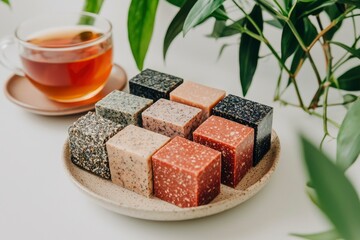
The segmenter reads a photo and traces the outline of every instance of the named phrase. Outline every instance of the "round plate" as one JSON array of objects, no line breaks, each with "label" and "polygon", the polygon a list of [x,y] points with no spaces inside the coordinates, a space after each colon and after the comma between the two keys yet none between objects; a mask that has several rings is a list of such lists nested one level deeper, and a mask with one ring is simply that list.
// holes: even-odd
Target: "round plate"
[{"label": "round plate", "polygon": [[9,100],[28,111],[37,114],[51,116],[58,116],[76,114],[94,109],[94,103],[102,98],[115,89],[121,90],[125,87],[127,80],[126,74],[123,68],[118,65],[114,64],[108,80],[103,90],[93,97],[84,101],[73,103],[62,103],[53,101],[49,99],[31,84],[25,77],[14,75],[9,78],[5,86],[5,94]]},{"label": "round plate", "polygon": [[101,178],[79,168],[71,162],[69,150],[68,141],[66,141],[63,150],[63,159],[66,171],[77,187],[86,195],[102,206],[112,211],[125,215],[137,218],[143,219],[163,221],[172,221],[185,220],[199,218],[219,213],[234,207],[240,204],[253,196],[263,188],[268,182],[276,167],[279,160],[280,148],[280,143],[277,134],[272,131],[271,148],[259,164],[255,167],[251,168],[235,189],[221,185],[221,193],[209,204],[197,207],[187,208],[181,208],[161,200],[155,197],[149,198],[144,197],[114,184],[110,181]]}]

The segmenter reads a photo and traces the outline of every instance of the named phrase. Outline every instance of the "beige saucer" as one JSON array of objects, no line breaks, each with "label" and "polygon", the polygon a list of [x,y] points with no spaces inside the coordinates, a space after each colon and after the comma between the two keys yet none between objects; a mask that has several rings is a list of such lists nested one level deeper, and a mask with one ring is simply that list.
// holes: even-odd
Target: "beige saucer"
[{"label": "beige saucer", "polygon": [[132,217],[143,219],[162,221],[172,221],[185,220],[199,218],[219,213],[234,207],[240,204],[253,196],[263,188],[269,181],[271,176],[274,172],[279,160],[280,150],[280,143],[277,135],[274,130],[272,133],[271,148],[260,163],[249,171],[235,189],[221,185],[221,193],[209,204],[197,207],[189,208],[180,208],[154,197],[149,199],[118,186],[109,181],[105,180],[79,168],[71,162],[68,144],[67,140],[63,149],[63,159],[66,171],[71,179],[79,189],[98,204],[112,211]]},{"label": "beige saucer", "polygon": [[118,65],[114,64],[108,81],[103,90],[98,94],[90,99],[84,101],[73,103],[61,103],[50,100],[30,83],[25,77],[14,75],[7,80],[4,91],[7,98],[14,103],[28,111],[41,115],[54,116],[69,115],[88,111],[94,109],[94,103],[101,99],[113,90],[116,89],[122,90],[126,86],[127,80],[126,74],[123,68]]}]

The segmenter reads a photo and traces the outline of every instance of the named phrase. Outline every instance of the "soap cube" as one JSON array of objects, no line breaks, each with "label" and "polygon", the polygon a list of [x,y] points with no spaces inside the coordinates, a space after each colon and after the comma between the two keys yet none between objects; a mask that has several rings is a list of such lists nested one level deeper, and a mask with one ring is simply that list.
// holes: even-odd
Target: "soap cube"
[{"label": "soap cube", "polygon": [[221,167],[222,165],[221,181],[222,183],[231,187],[235,187],[245,175],[252,166],[253,158],[254,136],[254,129],[250,127],[216,116],[211,116],[193,132],[193,138],[194,141],[219,151],[222,153],[222,160]]},{"label": "soap cube", "polygon": [[192,138],[192,132],[200,125],[201,121],[201,109],[189,106],[179,103],[171,101],[164,99],[160,99],[142,113],[143,128],[171,137],[180,136],[186,138]]},{"label": "soap cube", "polygon": [[151,160],[151,156],[166,143],[170,140],[170,138],[133,125],[129,125],[115,135],[105,144],[108,152],[110,169],[113,183],[147,197],[151,196],[153,192],[153,184]]},{"label": "soap cube", "polygon": [[119,124],[126,126],[130,124],[141,126],[141,114],[145,109],[151,105],[153,101],[151,99],[147,99],[124,92],[118,90],[114,90],[109,94],[101,100],[95,104],[96,114],[112,121]]},{"label": "soap cube", "polygon": [[270,148],[271,142],[272,121],[273,117],[273,108],[259,103],[255,102],[233,95],[228,95],[214,107],[212,112],[213,114],[254,128],[255,132],[254,154],[253,165],[257,165]]},{"label": "soap cube", "polygon": [[221,100],[225,97],[225,91],[213,88],[204,85],[198,84],[190,81],[186,81],[170,93],[170,100],[174,101],[195,107],[202,109],[202,121],[206,120],[210,116],[212,108]]},{"label": "soap cube", "polygon": [[88,171],[106,179],[111,179],[107,152],[105,142],[123,128],[123,126],[101,117],[92,112],[90,112],[81,117],[69,127],[69,144],[71,155],[71,159],[74,164]]},{"label": "soap cube", "polygon": [[206,204],[213,200],[220,193],[221,167],[221,153],[210,148],[180,137],[175,137],[156,153],[152,156],[152,162],[154,178],[154,195],[163,200],[181,207],[193,207]]},{"label": "soap cube", "polygon": [[146,69],[131,79],[130,78],[129,83],[130,93],[136,95],[154,100],[154,102],[161,98],[168,99],[170,92],[180,85],[183,81],[183,79],[167,74],[156,71],[150,69]]}]

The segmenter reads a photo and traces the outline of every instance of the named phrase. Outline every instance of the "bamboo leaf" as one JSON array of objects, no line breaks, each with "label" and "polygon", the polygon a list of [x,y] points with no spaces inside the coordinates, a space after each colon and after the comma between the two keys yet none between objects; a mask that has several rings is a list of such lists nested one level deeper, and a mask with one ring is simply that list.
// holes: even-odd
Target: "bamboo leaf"
[{"label": "bamboo leaf", "polygon": [[198,0],[192,8],[187,16],[187,17],[184,23],[183,28],[184,35],[192,28],[196,26],[197,24],[201,22],[209,16],[217,9],[222,6],[224,0]]},{"label": "bamboo leaf", "polygon": [[279,29],[282,29],[284,25],[284,24],[277,19],[273,19],[264,21],[266,23]]},{"label": "bamboo leaf", "polygon": [[[88,12],[98,14],[100,11],[103,4],[104,0],[85,0],[84,4],[83,9],[84,12]],[[89,16],[82,16],[79,21],[79,24],[88,25],[92,25],[94,22],[94,18]]]},{"label": "bamboo leaf", "polygon": [[352,106],[353,102],[355,102],[358,98],[359,100],[359,97],[355,95],[351,94],[345,94],[344,96],[343,94],[343,99],[345,104],[344,105],[345,108],[347,109],[351,108],[349,107]]},{"label": "bamboo leaf", "polygon": [[196,2],[196,0],[187,0],[184,5],[179,11],[171,22],[168,28],[164,39],[163,50],[163,57],[165,60],[167,52],[172,42],[178,35],[181,31],[182,31],[185,20],[188,14]]},{"label": "bamboo leaf", "polygon": [[360,101],[358,98],[352,105],[348,111],[342,123],[338,134],[337,141],[337,148],[336,163],[341,169],[345,170],[352,165],[355,160],[356,160],[360,153],[360,130],[359,126],[360,120]]},{"label": "bamboo leaf", "polygon": [[11,6],[10,1],[11,0],[1,0],[1,2],[2,2],[10,7]]},{"label": "bamboo leaf", "polygon": [[360,8],[360,1],[358,0],[338,0],[338,2],[351,5],[358,6],[356,7]]},{"label": "bamboo leaf", "polygon": [[232,36],[236,34],[241,34],[242,32],[242,30],[238,27],[241,26],[243,27],[245,24],[245,18],[242,18],[236,21],[236,22],[226,26],[221,26],[219,22],[219,24],[218,27],[215,23],[214,28],[212,34],[208,35],[209,37],[220,38]]},{"label": "bamboo leaf", "polygon": [[149,46],[152,35],[158,3],[158,0],[132,0],[129,9],[127,26],[128,24],[128,36],[133,56],[134,56],[138,69],[141,70],[143,69],[144,60]]},{"label": "bamboo leaf", "polygon": [[[296,38],[288,25],[285,25],[282,32],[281,41],[281,56],[283,61],[285,62],[295,51],[299,46],[299,44]],[[301,20],[294,24],[299,33],[303,32],[304,30],[304,24],[303,20]]]},{"label": "bamboo leaf", "polygon": [[344,90],[351,91],[356,91],[360,90],[360,65],[349,70],[340,76],[334,84],[333,82],[331,86],[337,88]]},{"label": "bamboo leaf", "polygon": [[331,44],[334,44],[341,47],[351,54],[351,55],[360,59],[360,49],[356,49],[348,46],[340,42],[330,41]]},{"label": "bamboo leaf", "polygon": [[166,0],[166,1],[175,6],[180,7],[181,7],[185,4],[186,0]]},{"label": "bamboo leaf", "polygon": [[337,240],[341,237],[336,230],[332,229],[324,232],[309,234],[290,234],[293,236],[305,239],[312,240]]},{"label": "bamboo leaf", "polygon": [[220,20],[216,20],[214,24],[213,30],[211,34],[208,36],[216,39],[219,39],[217,38],[221,37],[221,35],[223,31],[226,26],[226,25],[225,21]]},{"label": "bamboo leaf", "polygon": [[[324,8],[324,9],[330,20],[332,21],[338,18],[345,10],[345,6],[342,4],[337,3],[335,4]],[[342,24],[343,21],[339,21],[337,24],[324,35],[325,39],[330,40],[332,39],[335,34],[340,28]]]},{"label": "bamboo leaf", "polygon": [[[253,38],[247,34],[242,34],[241,38],[239,55],[240,75],[240,80],[242,88],[243,95],[245,96],[247,93],[253,79],[257,66],[259,55],[260,46],[261,42],[258,40]],[[263,20],[261,8],[259,5],[255,5],[252,11],[249,15],[255,22],[262,32],[263,26]],[[246,20],[246,25],[247,29],[257,34],[257,32],[254,26],[250,21]]]},{"label": "bamboo leaf", "polygon": [[310,180],[313,185],[317,195],[321,209],[332,223],[342,238],[349,239],[360,239],[360,200],[354,188],[350,182],[345,176],[343,171],[338,168],[331,160],[304,138],[302,138],[302,144],[305,164]]}]

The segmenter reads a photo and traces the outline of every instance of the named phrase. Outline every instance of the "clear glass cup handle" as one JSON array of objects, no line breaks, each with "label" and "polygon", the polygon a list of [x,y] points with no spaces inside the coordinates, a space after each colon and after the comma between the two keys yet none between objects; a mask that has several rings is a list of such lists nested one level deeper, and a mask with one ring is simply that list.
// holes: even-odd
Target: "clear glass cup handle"
[{"label": "clear glass cup handle", "polygon": [[8,36],[1,39],[0,40],[0,64],[4,66],[6,68],[12,71],[16,74],[21,76],[25,76],[24,72],[21,68],[16,66],[17,65],[11,62],[11,61],[6,54],[7,51],[9,47],[15,45],[16,43],[16,42],[15,38],[11,36]]}]

